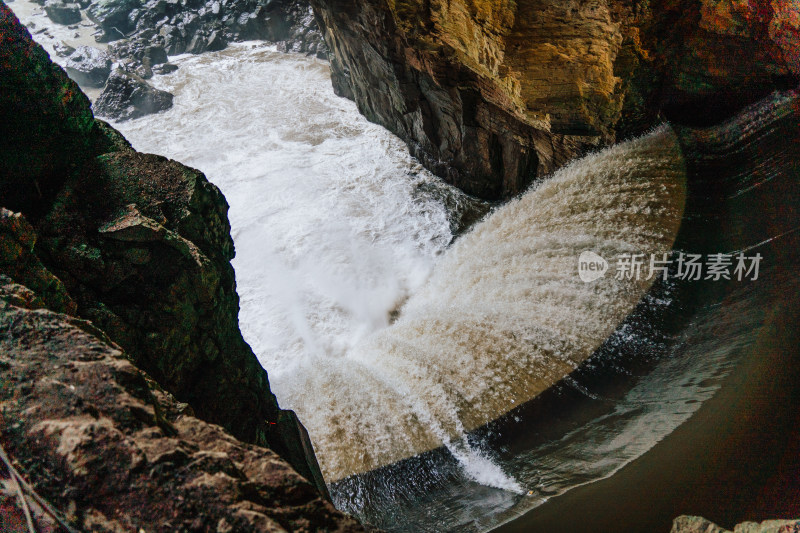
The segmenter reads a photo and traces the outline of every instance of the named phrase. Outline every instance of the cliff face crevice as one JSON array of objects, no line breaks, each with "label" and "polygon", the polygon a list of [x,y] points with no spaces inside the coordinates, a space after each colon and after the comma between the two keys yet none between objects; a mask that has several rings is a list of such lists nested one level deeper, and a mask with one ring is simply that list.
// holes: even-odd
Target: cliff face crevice
[{"label": "cliff face crevice", "polygon": [[454,1],[415,0],[311,0],[330,50],[333,84],[339,94],[354,99],[363,114],[404,139],[415,156],[437,174],[471,194],[490,199],[508,197],[524,190],[533,180],[557,168],[586,149],[646,131],[664,118],[689,123],[717,121],[775,88],[796,85],[799,76],[797,47],[799,8],[794,4],[764,0],[745,2],[730,0],[584,0]]},{"label": "cliff face crevice", "polygon": [[[292,411],[282,411],[270,389],[267,375],[238,330],[239,303],[231,261],[234,253],[224,196],[201,172],[159,156],[138,153],[111,127],[93,118],[88,99],[35,42],[5,5],[0,3],[0,204],[0,231],[0,274],[15,287],[9,305],[48,309],[85,322],[173,397],[181,412],[221,426],[240,441],[269,448],[325,495],[327,491],[306,432]],[[3,401],[29,394],[25,379],[3,380]],[[92,351],[92,346],[76,343],[64,357]],[[4,443],[17,437],[5,423],[0,433]],[[35,470],[26,472],[36,481],[49,473]],[[38,329],[42,343],[48,343],[47,327]],[[8,326],[0,335],[8,341],[14,327]],[[332,522],[346,520],[330,508]],[[39,370],[43,379],[49,379],[47,368]],[[5,306],[0,314],[18,312]],[[21,355],[25,345],[14,345]]]}]

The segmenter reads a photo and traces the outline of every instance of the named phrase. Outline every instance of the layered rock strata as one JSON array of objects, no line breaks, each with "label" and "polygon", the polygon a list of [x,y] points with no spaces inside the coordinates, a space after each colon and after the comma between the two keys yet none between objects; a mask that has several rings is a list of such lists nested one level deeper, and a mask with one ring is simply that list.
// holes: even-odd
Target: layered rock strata
[{"label": "layered rock strata", "polygon": [[406,141],[413,152],[428,168],[471,194],[493,199],[514,195],[542,176],[589,148],[643,132],[664,119],[696,124],[713,123],[773,89],[797,85],[799,72],[800,8],[796,3],[765,0],[742,2],[735,0],[567,0],[534,0],[508,1],[456,0],[449,2],[410,0],[311,0],[331,52],[332,81],[338,93],[355,100],[364,116],[385,126]]}]

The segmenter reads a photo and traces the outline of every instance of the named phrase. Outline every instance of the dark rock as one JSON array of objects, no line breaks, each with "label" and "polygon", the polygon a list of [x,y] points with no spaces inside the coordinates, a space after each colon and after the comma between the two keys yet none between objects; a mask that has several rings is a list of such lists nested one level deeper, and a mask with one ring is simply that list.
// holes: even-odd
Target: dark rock
[{"label": "dark rock", "polygon": [[128,15],[128,28],[135,28],[139,19],[144,12],[142,9],[133,9]]},{"label": "dark rock", "polygon": [[94,104],[93,109],[98,115],[118,120],[128,120],[166,110],[172,107],[173,95],[167,92],[156,89],[149,85],[145,80],[138,76],[120,69],[115,69],[110,76],[102,92]]},{"label": "dark rock", "polygon": [[277,20],[278,33],[274,39],[279,42],[279,49],[286,51],[316,55],[327,56],[327,47],[310,5],[303,2],[293,2],[287,4],[279,13],[278,17],[273,17],[273,21]]},{"label": "dark rock", "polygon": [[152,70],[148,65],[143,63],[137,65],[132,69],[126,66],[125,71],[132,72],[143,80],[147,80],[153,78],[154,74]]},{"label": "dark rock", "polygon": [[19,22],[7,6],[0,3],[0,119],[0,198],[5,207],[28,214],[46,209],[47,203],[59,190],[69,170],[93,155],[89,152],[94,145],[95,127],[89,101],[74,82],[57,66],[52,63],[44,50],[32,41],[30,34]]},{"label": "dark rock", "polygon": [[207,35],[200,33],[196,33],[189,43],[185,50],[186,53],[199,54],[205,52],[217,51],[222,50],[227,47],[227,41],[222,32],[216,30]]},{"label": "dark rock", "polygon": [[169,63],[164,63],[159,65],[154,66],[152,69],[155,74],[168,74],[177,71],[179,67],[173,64]]},{"label": "dark rock", "polygon": [[47,0],[44,6],[45,11],[48,17],[55,23],[66,25],[74,24],[81,21],[80,5],[74,3],[65,3],[60,0]]},{"label": "dark rock", "polygon": [[272,36],[273,32],[271,30],[270,21],[259,13],[244,14],[246,15],[241,19],[239,21],[239,28],[238,37],[244,40],[252,40],[262,38],[265,36]]},{"label": "dark rock", "polygon": [[75,52],[75,48],[63,42],[59,42],[54,46],[56,54],[60,57],[67,57],[71,55]]},{"label": "dark rock", "polygon": [[144,35],[137,35],[134,39],[122,40],[112,44],[109,48],[111,54],[120,59],[120,65],[126,71],[134,73],[144,79],[152,78],[153,74],[152,66],[163,63],[168,60],[167,54],[162,46],[155,45],[151,44],[159,39],[153,39],[155,36],[154,32],[149,32],[150,41],[146,40],[148,32],[143,32]]},{"label": "dark rock", "polygon": [[113,62],[110,55],[104,51],[93,47],[83,46],[79,46],[76,50],[69,58],[65,65],[65,68],[70,77],[83,86],[99,88],[103,87],[110,74]]},{"label": "dark rock", "polygon": [[62,282],[48,271],[34,254],[34,248],[37,237],[33,228],[21,214],[12,212],[0,206],[0,271],[33,290],[43,301],[42,305],[54,310],[70,314],[76,314],[77,307],[68,294]]},{"label": "dark rock", "polygon": [[199,54],[204,52],[207,50],[207,46],[208,40],[204,35],[200,34],[196,34],[185,48],[185,52],[193,54]]},{"label": "dark rock", "polygon": [[142,59],[148,61],[149,65],[152,66],[165,63],[168,61],[168,56],[164,48],[160,46],[149,46],[145,48],[144,53]]},{"label": "dark rock", "polygon": [[92,4],[87,11],[87,16],[99,26],[104,32],[100,39],[100,43],[123,38],[136,26],[130,22],[130,16],[133,11],[141,7],[141,0],[101,0]]},{"label": "dark rock", "polygon": [[178,55],[184,53],[186,50],[186,43],[179,30],[177,27],[166,24],[159,29],[159,35],[163,40],[163,45],[168,55]]},{"label": "dark rock", "polygon": [[227,46],[227,42],[225,38],[222,33],[218,31],[214,31],[209,35],[208,40],[206,46],[206,51],[219,51],[225,49]]},{"label": "dark rock", "polygon": [[133,60],[140,62],[145,62],[150,66],[167,61],[167,54],[163,47],[153,44],[155,35],[153,31],[147,32],[146,31],[132,38],[118,41],[109,45],[109,53],[115,57],[120,59]]},{"label": "dark rock", "polygon": [[144,7],[148,12],[153,13],[158,15],[162,15],[166,13],[168,4],[166,0],[151,0],[146,3]]},{"label": "dark rock", "polygon": [[[267,375],[239,331],[235,277],[230,262],[234,252],[224,196],[199,172],[161,157],[136,153],[118,132],[92,117],[88,99],[34,41],[4,4],[0,3],[0,158],[0,202],[23,215],[38,236],[31,250],[43,267],[62,283],[82,320],[68,322],[101,341],[89,341],[86,349],[71,350],[81,333],[72,329],[59,336],[61,316],[48,314],[44,323],[31,321],[6,306],[0,312],[0,331],[21,327],[12,334],[0,334],[0,355],[14,352],[14,379],[1,375],[0,402],[8,419],[34,424],[33,403],[43,399],[67,365],[53,362],[65,347],[64,361],[110,361],[103,352],[112,341],[126,350],[127,356],[185,405],[167,402],[164,412],[191,413],[208,422],[221,424],[240,440],[272,449],[308,480],[319,480],[319,466],[293,428],[279,420],[286,418],[270,390]],[[94,407],[88,411],[112,419],[112,426],[103,427],[87,460],[89,477],[82,477],[52,444],[61,434],[8,430],[8,424],[0,427],[4,447],[22,458],[38,488],[65,506],[75,494],[82,494],[80,506],[109,505],[122,511],[114,519],[127,520],[126,494],[131,494],[143,513],[151,513],[141,502],[163,505],[167,499],[179,506],[180,498],[158,497],[159,486],[180,480],[166,463],[130,461],[115,443],[126,442],[128,432],[149,429],[154,424],[167,433],[180,423],[160,418],[155,409],[131,403],[116,416],[104,409],[119,402],[113,381],[106,381],[101,367],[95,367],[99,380],[91,383],[83,374],[74,387],[86,382],[88,388],[78,403],[62,402],[63,409],[80,409],[81,402]],[[52,279],[36,275],[38,265],[28,253],[33,235],[16,216],[6,213],[8,254],[31,266],[15,276],[33,275],[26,283],[51,280],[41,285],[54,296],[32,295],[28,289],[9,289],[15,307],[27,302],[58,307]],[[136,386],[126,389],[134,398],[147,396],[129,361],[124,368],[113,365],[115,380]],[[256,476],[261,484],[292,469],[274,455]],[[271,498],[293,493],[294,482],[278,482]],[[226,494],[215,478],[201,488],[211,494]],[[36,378],[31,372],[53,370],[52,379]],[[268,454],[265,449],[249,447],[225,436],[230,444]],[[134,477],[105,476],[117,467]],[[213,504],[203,504],[203,517],[217,512]],[[338,524],[352,524],[338,512],[331,511]],[[3,262],[6,277],[17,265]],[[54,327],[47,336],[39,333],[48,323]],[[45,315],[38,311],[26,317],[37,320]],[[159,528],[170,531],[184,527],[179,524]],[[41,413],[59,417],[47,406]],[[36,394],[19,394],[18,386]],[[116,486],[110,493],[104,479]],[[112,531],[130,530],[112,525]],[[319,528],[337,530],[335,524]],[[294,521],[284,526],[295,530]]]}]

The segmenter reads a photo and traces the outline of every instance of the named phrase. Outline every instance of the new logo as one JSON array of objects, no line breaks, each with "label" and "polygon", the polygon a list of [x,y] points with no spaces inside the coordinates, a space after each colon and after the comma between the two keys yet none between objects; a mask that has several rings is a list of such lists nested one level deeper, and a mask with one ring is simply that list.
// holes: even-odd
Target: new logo
[{"label": "new logo", "polygon": [[591,251],[584,251],[580,256],[578,262],[578,270],[580,279],[587,283],[592,282],[604,276],[609,266],[607,261],[599,255]]}]

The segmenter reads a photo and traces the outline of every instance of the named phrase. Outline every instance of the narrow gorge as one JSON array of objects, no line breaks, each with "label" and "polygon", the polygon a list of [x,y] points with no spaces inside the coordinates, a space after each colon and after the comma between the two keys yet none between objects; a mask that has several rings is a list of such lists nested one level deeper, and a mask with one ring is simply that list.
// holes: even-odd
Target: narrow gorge
[{"label": "narrow gorge", "polygon": [[[92,0],[83,2],[15,0],[0,6],[0,431],[0,529],[7,531],[500,531],[723,531],[742,521],[800,518],[798,307],[796,270],[800,220],[800,5],[776,0],[547,1],[285,0]],[[759,531],[791,531],[796,521],[747,526]]]}]

